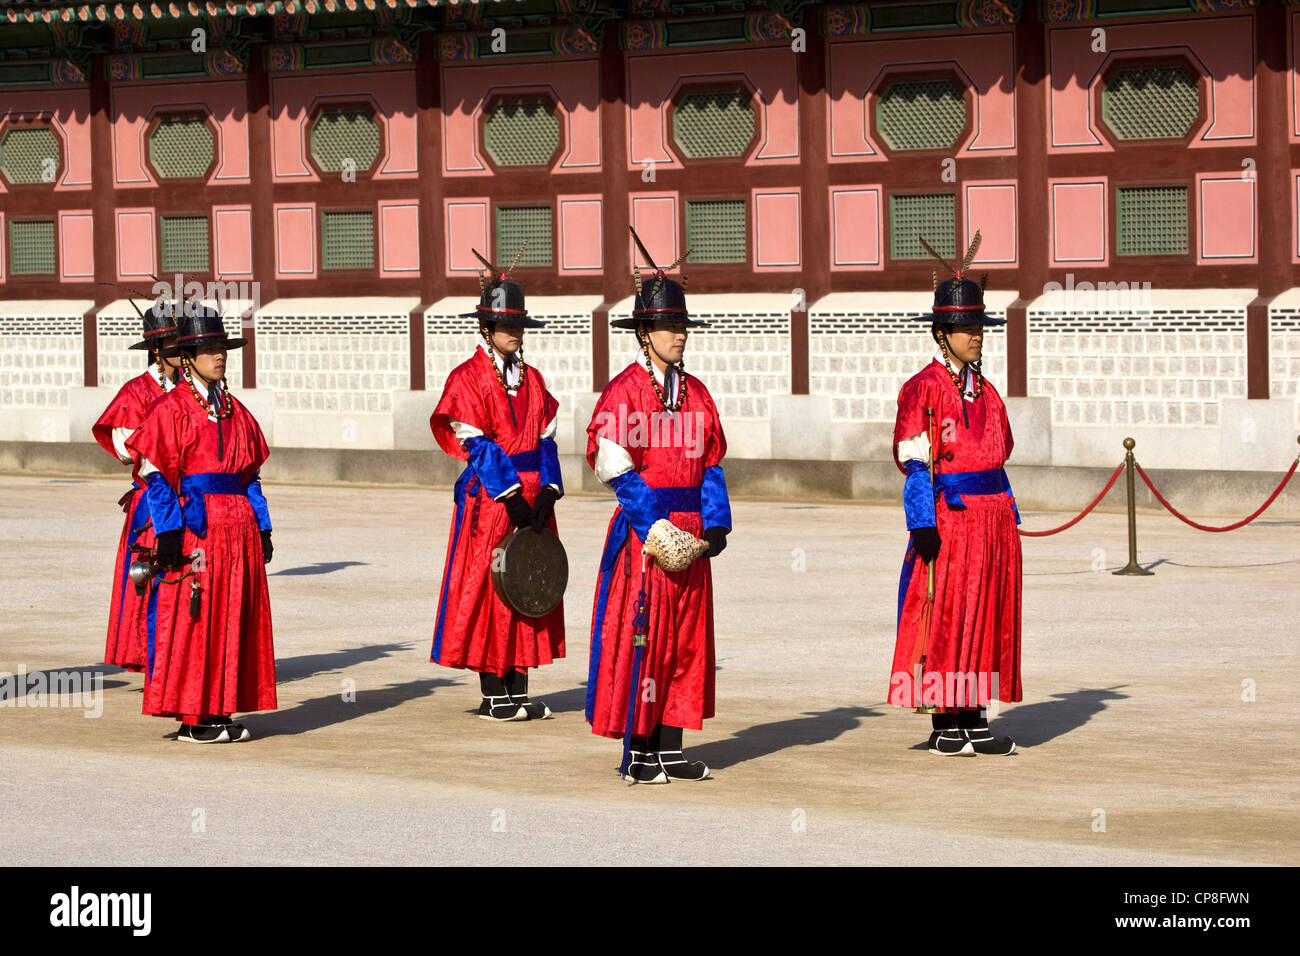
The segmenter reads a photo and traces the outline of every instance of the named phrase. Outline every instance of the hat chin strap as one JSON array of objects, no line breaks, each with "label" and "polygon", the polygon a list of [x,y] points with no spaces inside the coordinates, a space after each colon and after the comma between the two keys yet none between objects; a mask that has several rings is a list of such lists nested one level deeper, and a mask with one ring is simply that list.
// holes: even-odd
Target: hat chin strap
[{"label": "hat chin strap", "polygon": [[670,362],[660,354],[654,346],[650,334],[649,329],[647,329],[645,335],[645,344],[648,348],[659,360],[663,362],[665,366],[676,365],[679,363]]}]

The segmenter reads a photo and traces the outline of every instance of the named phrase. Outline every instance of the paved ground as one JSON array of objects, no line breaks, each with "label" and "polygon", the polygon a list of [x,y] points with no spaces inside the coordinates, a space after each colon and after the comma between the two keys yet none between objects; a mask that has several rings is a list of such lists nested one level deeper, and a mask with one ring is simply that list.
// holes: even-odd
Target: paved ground
[{"label": "paved ground", "polygon": [[[886,704],[902,517],[891,509],[787,502],[736,502],[731,546],[716,562],[719,716],[686,743],[714,768],[715,780],[631,788],[616,780],[618,744],[591,736],[581,715],[595,565],[612,501],[570,496],[556,508],[571,560],[567,659],[534,675],[532,688],[559,713],[555,720],[496,726],[473,718],[477,682],[427,662],[451,504],[445,491],[268,487],[276,529],[272,587],[281,710],[246,719],[257,739],[242,745],[195,749],[167,738],[175,723],[140,716],[141,677],[103,667],[102,717],[87,720],[79,708],[0,707],[0,747],[8,770],[0,829],[9,862],[18,864],[463,863],[1046,863],[1294,863],[1297,853],[1300,764],[1292,740],[1300,708],[1300,648],[1296,639],[1300,522],[1259,522],[1223,536],[1195,532],[1166,517],[1140,517],[1141,559],[1157,573],[1144,579],[1111,576],[1126,558],[1123,516],[1095,515],[1063,535],[1025,541],[1024,703],[1005,707],[997,723],[1023,747],[1013,758],[936,758],[920,749],[929,721]],[[85,668],[101,659],[122,481],[0,477],[0,534],[5,562],[0,610],[0,671]],[[1066,515],[1025,514],[1026,527],[1051,527]]]}]

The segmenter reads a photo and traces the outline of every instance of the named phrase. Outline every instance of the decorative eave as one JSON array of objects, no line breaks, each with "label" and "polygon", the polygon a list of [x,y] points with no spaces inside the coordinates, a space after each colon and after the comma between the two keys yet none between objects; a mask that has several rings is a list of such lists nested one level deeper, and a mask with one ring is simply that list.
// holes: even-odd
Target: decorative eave
[{"label": "decorative eave", "polygon": [[364,10],[431,7],[443,5],[446,0],[269,0],[265,2],[236,2],[232,0],[194,2],[180,2],[65,4],[56,2],[41,5],[7,6],[3,13],[3,20],[11,23],[100,22],[175,19],[208,16],[242,16],[312,14]]}]

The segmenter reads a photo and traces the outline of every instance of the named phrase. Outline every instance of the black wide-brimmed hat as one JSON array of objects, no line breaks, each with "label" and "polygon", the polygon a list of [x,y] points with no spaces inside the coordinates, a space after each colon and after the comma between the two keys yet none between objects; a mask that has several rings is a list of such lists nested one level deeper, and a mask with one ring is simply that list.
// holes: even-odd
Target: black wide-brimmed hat
[{"label": "black wide-brimmed hat", "polygon": [[972,325],[989,326],[1006,324],[1006,318],[990,316],[985,312],[983,293],[987,280],[986,272],[978,283],[964,276],[981,244],[981,236],[978,229],[958,269],[953,269],[923,238],[919,240],[924,250],[954,274],[952,278],[939,282],[934,272],[934,301],[931,313],[914,317],[919,320],[948,325]]},{"label": "black wide-brimmed hat", "polygon": [[133,350],[141,350],[158,348],[162,340],[170,336],[176,336],[178,329],[177,322],[171,309],[155,305],[141,315],[143,323],[143,339],[128,347]]},{"label": "black wide-brimmed hat", "polygon": [[509,270],[499,270],[476,250],[471,250],[493,277],[490,281],[485,281],[482,269],[479,275],[481,291],[481,297],[474,311],[459,314],[463,317],[476,317],[484,321],[527,328],[544,328],[545,322],[528,316],[525,300],[525,292],[522,285],[510,279],[510,274],[518,263],[527,244],[526,240]]},{"label": "black wide-brimmed hat", "polygon": [[654,273],[651,277],[642,280],[639,266],[633,260],[635,296],[631,318],[618,318],[611,321],[611,327],[633,329],[644,323],[650,324],[659,320],[675,322],[690,327],[707,327],[708,323],[690,318],[686,304],[684,288],[685,278],[679,283],[667,277],[666,272],[674,268],[689,256],[689,250],[666,268],[658,268],[634,229],[630,230],[637,247]]},{"label": "black wide-brimmed hat", "polygon": [[205,345],[221,345],[228,350],[238,349],[247,344],[247,339],[242,337],[230,338],[226,332],[221,314],[217,310],[195,303],[187,304],[180,321],[175,347],[164,350],[163,355],[176,356],[187,350],[192,350]]}]

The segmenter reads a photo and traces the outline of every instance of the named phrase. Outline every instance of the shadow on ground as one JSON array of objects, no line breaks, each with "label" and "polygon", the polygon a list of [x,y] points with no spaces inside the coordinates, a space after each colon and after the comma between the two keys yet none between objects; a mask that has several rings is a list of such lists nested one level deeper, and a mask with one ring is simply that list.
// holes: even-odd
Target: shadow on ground
[{"label": "shadow on ground", "polygon": [[277,685],[299,680],[324,672],[338,671],[350,666],[387,658],[397,652],[407,650],[413,646],[412,642],[368,645],[344,650],[281,659],[276,661],[276,675]]},{"label": "shadow on ground", "polygon": [[128,680],[104,680],[105,675],[127,674],[123,668],[106,664],[92,664],[71,667],[19,672],[11,672],[0,666],[0,697],[6,700],[14,700],[37,693],[45,696],[93,691],[96,674],[101,682],[99,686],[104,690],[128,686]]},{"label": "shadow on ground", "polygon": [[1125,684],[1109,688],[1092,688],[1052,695],[1052,700],[1017,706],[1002,716],[994,718],[989,724],[996,735],[1011,736],[1019,746],[1035,746],[1045,743],[1081,727],[1094,717],[1107,709],[1107,701],[1124,700],[1130,696],[1118,692]]},{"label": "shadow on ground", "polygon": [[288,710],[269,713],[252,718],[249,724],[254,733],[263,736],[299,735],[397,707],[409,701],[430,696],[437,688],[457,686],[459,681],[437,678],[429,678],[384,686],[380,688],[356,691],[352,700],[345,700],[342,692],[307,700]]},{"label": "shadow on ground", "polygon": [[688,759],[702,760],[711,768],[721,769],[797,746],[808,746],[830,741],[859,726],[863,718],[883,715],[872,708],[854,707],[841,707],[819,712],[808,712],[800,717],[752,726],[735,734],[730,738],[687,747]]},{"label": "shadow on ground", "polygon": [[336,562],[319,562],[313,565],[306,565],[292,568],[288,568],[272,572],[267,576],[301,576],[329,574],[342,569],[355,566],[368,566],[368,562],[350,561],[338,561]]}]

